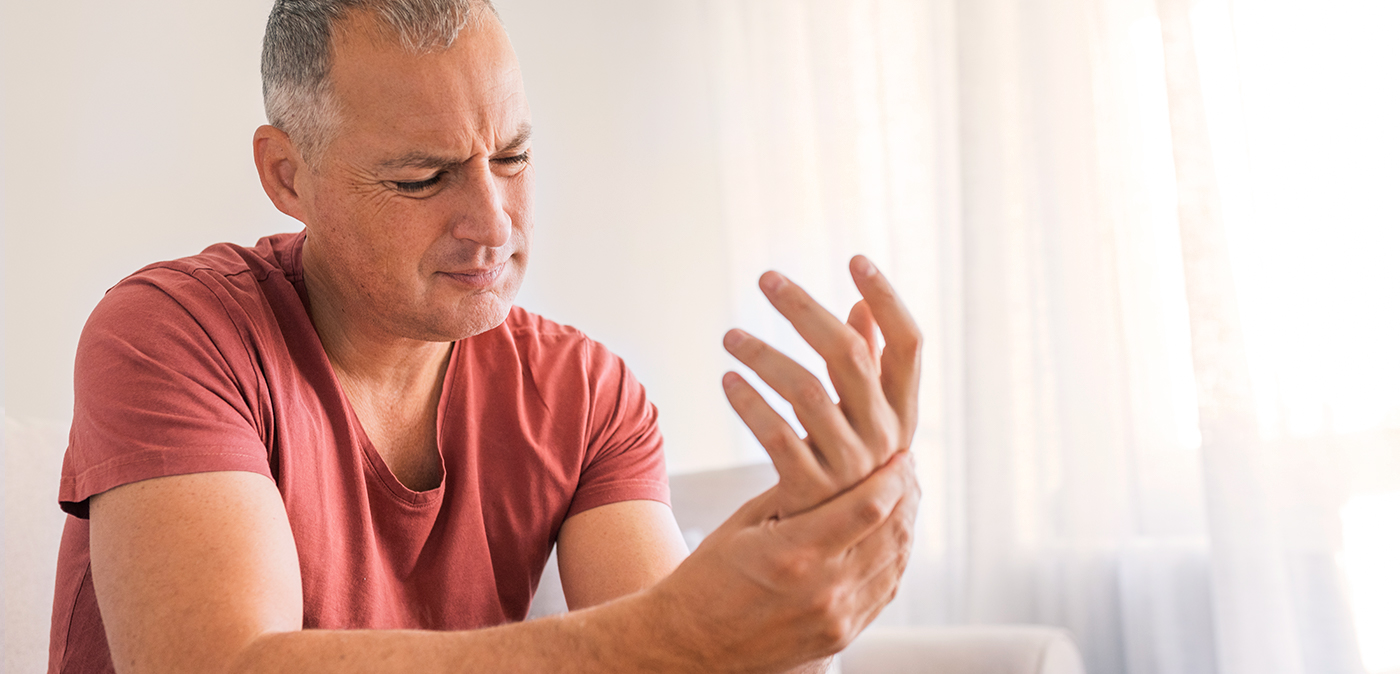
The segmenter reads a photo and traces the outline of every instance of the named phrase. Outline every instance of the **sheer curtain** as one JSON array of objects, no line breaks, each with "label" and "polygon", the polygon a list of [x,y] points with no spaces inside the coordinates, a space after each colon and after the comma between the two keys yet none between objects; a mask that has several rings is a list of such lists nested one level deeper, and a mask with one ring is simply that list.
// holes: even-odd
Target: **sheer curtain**
[{"label": "sheer curtain", "polygon": [[[1400,569],[1400,369],[1397,365],[1400,211],[1383,196],[1396,182],[1395,84],[1400,62],[1379,26],[1397,27],[1395,10],[1380,3],[1312,5],[1235,0],[707,0],[734,302],[744,324],[817,362],[747,285],[767,266],[783,269],[835,308],[855,299],[848,280],[829,273],[855,252],[868,252],[896,279],[927,335],[917,454],[926,493],[920,536],[903,592],[880,620],[895,623],[1036,622],[1072,630],[1092,672],[1254,674],[1389,671],[1399,667]],[[1329,138],[1347,134],[1365,143],[1337,154]]]}]

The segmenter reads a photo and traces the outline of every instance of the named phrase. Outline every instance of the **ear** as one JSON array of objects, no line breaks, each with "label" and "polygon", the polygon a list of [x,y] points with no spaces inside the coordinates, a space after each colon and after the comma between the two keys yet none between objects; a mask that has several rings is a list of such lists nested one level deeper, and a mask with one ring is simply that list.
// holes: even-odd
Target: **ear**
[{"label": "ear", "polygon": [[253,155],[262,185],[267,195],[280,211],[303,222],[307,222],[307,204],[303,195],[297,189],[297,177],[309,173],[309,169],[288,135],[278,128],[264,124],[255,131],[253,141]]}]

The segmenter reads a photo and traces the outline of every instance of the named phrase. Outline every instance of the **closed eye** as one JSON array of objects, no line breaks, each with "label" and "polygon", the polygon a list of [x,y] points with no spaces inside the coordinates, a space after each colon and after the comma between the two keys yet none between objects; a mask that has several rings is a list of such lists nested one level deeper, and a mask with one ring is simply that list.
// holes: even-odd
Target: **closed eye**
[{"label": "closed eye", "polygon": [[396,181],[391,181],[395,188],[400,191],[408,193],[420,192],[428,189],[441,181],[444,173],[439,173],[426,180],[406,182]]},{"label": "closed eye", "polygon": [[531,154],[527,151],[520,154],[510,156],[493,158],[493,161],[499,163],[510,165],[514,165],[528,163]]}]

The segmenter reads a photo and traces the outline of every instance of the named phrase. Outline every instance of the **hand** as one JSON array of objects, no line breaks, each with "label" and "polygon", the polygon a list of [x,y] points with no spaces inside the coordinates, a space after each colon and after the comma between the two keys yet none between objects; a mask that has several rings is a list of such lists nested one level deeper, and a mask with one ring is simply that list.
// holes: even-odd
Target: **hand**
[{"label": "hand", "polygon": [[903,451],[854,487],[810,510],[781,520],[771,517],[779,486],[750,501],[708,537],[673,573],[645,593],[654,603],[645,626],[658,629],[673,646],[675,658],[649,663],[648,670],[686,672],[779,672],[841,651],[853,640],[894,596],[906,564],[920,494],[908,455]]},{"label": "hand", "polygon": [[[688,657],[658,668],[682,671],[777,671],[840,651],[856,636],[894,596],[908,557],[920,492],[907,451],[916,425],[920,333],[886,279],[864,257],[852,259],[851,272],[864,299],[855,305],[846,324],[827,312],[799,287],[771,271],[759,281],[768,298],[825,360],[841,402],[832,402],[817,377],[762,341],[735,329],[726,335],[725,347],[791,403],[810,436],[802,439],[740,375],[725,374],[725,391],[732,405],[773,458],[780,484],[741,508],[648,596],[660,600],[660,622],[668,621]],[[878,346],[877,328],[887,338],[884,350]]]},{"label": "hand", "polygon": [[[770,455],[780,477],[773,503],[780,518],[802,512],[853,486],[899,451],[909,449],[916,424],[921,338],[918,328],[888,281],[863,255],[852,258],[849,268],[863,299],[855,304],[844,324],[795,284],[771,270],[762,276],[759,284],[768,299],[827,363],[828,372],[840,402],[833,402],[817,377],[771,346],[739,329],[725,335],[725,348],[791,404],[798,419],[810,434],[802,439],[743,377],[730,371],[722,379],[729,402]],[[885,339],[885,348],[879,348],[876,326]]]}]

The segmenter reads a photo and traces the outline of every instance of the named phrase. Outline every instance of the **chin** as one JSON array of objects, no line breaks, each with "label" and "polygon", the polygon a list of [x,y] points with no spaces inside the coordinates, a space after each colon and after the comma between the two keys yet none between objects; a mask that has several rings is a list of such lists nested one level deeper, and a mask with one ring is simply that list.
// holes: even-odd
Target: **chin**
[{"label": "chin", "polygon": [[[494,295],[487,301],[472,302],[469,306],[461,306],[457,312],[444,312],[431,317],[421,323],[424,327],[423,334],[418,338],[428,341],[448,342],[468,338],[491,330],[501,325],[505,320],[513,306],[513,298],[509,300]],[[446,313],[456,314],[451,320],[441,320]]]}]

